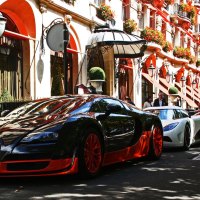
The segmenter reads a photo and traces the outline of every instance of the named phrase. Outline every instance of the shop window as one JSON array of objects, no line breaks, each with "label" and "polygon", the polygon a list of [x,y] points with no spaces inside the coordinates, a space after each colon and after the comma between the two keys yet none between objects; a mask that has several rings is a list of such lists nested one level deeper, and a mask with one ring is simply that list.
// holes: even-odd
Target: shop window
[{"label": "shop window", "polygon": [[[63,95],[64,93],[64,74],[63,59],[62,54],[55,53],[55,55],[51,55],[51,95],[54,96],[59,95]],[[67,60],[68,66],[68,75],[67,80],[68,82],[67,87],[68,85],[67,92],[69,94],[73,94],[73,89],[74,87],[73,82],[74,82],[72,66],[72,56],[69,52],[68,54]]]}]

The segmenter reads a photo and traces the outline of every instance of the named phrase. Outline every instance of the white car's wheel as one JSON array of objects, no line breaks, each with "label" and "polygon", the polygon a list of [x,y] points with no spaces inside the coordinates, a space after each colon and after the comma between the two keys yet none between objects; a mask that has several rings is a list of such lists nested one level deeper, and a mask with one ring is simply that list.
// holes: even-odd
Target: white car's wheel
[{"label": "white car's wheel", "polygon": [[184,132],[184,140],[183,149],[187,151],[188,149],[189,151],[190,145],[191,129],[189,125],[187,124],[186,124]]}]

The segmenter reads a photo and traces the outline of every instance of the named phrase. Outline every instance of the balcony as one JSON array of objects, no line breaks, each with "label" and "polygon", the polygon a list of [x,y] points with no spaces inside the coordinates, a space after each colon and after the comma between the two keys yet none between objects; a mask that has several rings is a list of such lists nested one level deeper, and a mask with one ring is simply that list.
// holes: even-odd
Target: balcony
[{"label": "balcony", "polygon": [[199,7],[200,9],[200,0],[194,0],[194,6]]},{"label": "balcony", "polygon": [[190,12],[183,10],[182,6],[178,4],[174,4],[174,7],[170,17],[171,21],[175,24],[178,25],[187,30],[191,27],[192,23],[191,22],[192,17],[193,17],[191,12]]}]

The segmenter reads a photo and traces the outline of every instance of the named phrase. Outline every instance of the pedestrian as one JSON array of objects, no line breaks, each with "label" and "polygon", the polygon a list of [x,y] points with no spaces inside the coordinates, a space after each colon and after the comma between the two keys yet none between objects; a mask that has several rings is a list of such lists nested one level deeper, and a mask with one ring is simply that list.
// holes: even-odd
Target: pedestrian
[{"label": "pedestrian", "polygon": [[176,104],[174,105],[181,107],[181,99],[182,98],[178,97],[176,99]]},{"label": "pedestrian", "polygon": [[159,97],[155,99],[153,105],[154,106],[167,106],[167,103],[164,98],[164,94],[161,92],[159,92],[158,96]]},{"label": "pedestrian", "polygon": [[125,99],[126,102],[135,106],[134,102],[133,102],[129,96],[126,96]]},{"label": "pedestrian", "polygon": [[146,98],[143,106],[143,109],[150,107],[152,107],[152,97],[150,96]]}]

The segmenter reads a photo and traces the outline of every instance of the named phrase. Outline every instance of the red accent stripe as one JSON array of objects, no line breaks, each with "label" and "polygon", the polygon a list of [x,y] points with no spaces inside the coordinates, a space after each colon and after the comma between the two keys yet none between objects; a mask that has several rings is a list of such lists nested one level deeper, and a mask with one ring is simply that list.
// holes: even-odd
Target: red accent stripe
[{"label": "red accent stripe", "polygon": [[150,146],[149,145],[150,143],[151,131],[144,131],[138,142],[134,145],[118,151],[113,152],[105,153],[103,162],[103,166],[109,165],[112,164],[129,160],[135,158],[139,158],[148,155],[149,150]]},{"label": "red accent stripe", "polygon": [[[46,159],[44,160],[29,160],[17,161],[13,161],[1,162],[0,165],[0,177],[6,177],[4,176],[14,177],[21,176],[19,177],[28,176],[48,176],[61,175],[78,173],[78,158],[75,158],[73,162],[71,157],[67,159],[51,160]],[[11,163],[25,163],[27,162],[31,163],[44,162],[49,162],[49,164],[46,168],[38,170],[33,170],[15,171],[11,171],[7,170],[7,165]],[[72,166],[69,170],[65,171],[64,169],[71,167],[69,166],[72,165]],[[59,172],[54,172],[56,171],[61,171]]]}]

